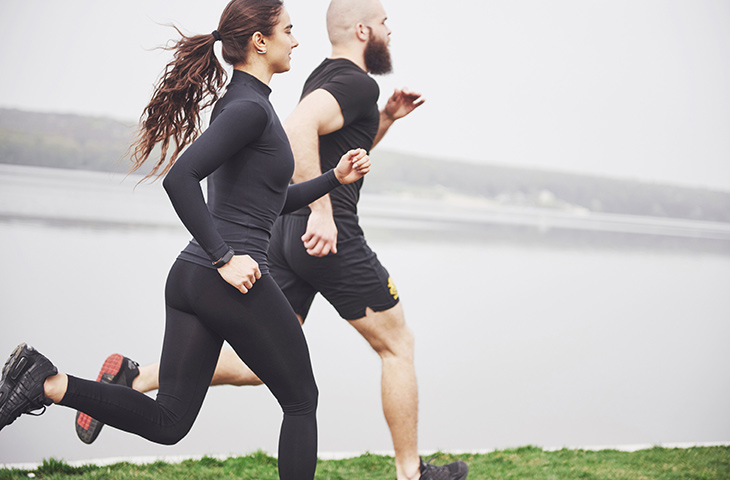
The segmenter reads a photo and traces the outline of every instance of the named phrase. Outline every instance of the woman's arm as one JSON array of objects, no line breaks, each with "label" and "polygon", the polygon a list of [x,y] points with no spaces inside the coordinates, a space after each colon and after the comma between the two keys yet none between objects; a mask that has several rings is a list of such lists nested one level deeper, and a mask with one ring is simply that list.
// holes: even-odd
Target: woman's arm
[{"label": "woman's arm", "polygon": [[370,160],[364,149],[349,150],[342,156],[337,166],[333,169],[313,179],[300,183],[290,185],[287,191],[287,198],[281,214],[293,212],[311,203],[340,185],[352,183],[358,180],[370,171]]},{"label": "woman's arm", "polygon": [[310,204],[335,188],[341,185],[334,174],[334,170],[331,170],[313,179],[300,183],[290,184],[287,190],[286,200],[281,213],[282,214],[290,213]]},{"label": "woman's arm", "polygon": [[267,115],[261,106],[251,102],[240,102],[227,106],[215,119],[207,130],[180,156],[163,181],[163,185],[177,214],[187,229],[208,255],[212,263],[224,256],[228,252],[229,247],[216,229],[204,198],[200,182],[228,160],[243,147],[261,135],[267,122]]}]

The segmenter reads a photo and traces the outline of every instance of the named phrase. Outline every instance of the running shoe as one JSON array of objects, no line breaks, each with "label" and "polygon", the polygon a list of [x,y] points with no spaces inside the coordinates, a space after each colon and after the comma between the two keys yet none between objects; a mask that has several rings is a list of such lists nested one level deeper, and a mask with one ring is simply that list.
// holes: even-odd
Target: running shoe
[{"label": "running shoe", "polygon": [[[44,356],[32,347],[22,343],[16,347],[3,367],[0,379],[0,430],[12,423],[22,414],[27,414],[38,416],[44,413],[47,406],[51,405],[53,401],[45,396],[44,383],[47,378],[58,373],[57,368]],[[33,413],[40,409],[40,413]]]},{"label": "running shoe", "polygon": [[420,480],[461,480],[466,479],[468,472],[468,467],[466,463],[461,460],[441,466],[434,465],[424,462],[421,458],[420,471],[421,475]]},{"label": "running shoe", "polygon": [[[98,382],[123,385],[131,388],[133,381],[139,374],[139,364],[130,359],[119,354],[111,354],[105,361],[100,371],[96,381]],[[75,427],[77,435],[82,442],[89,444],[93,443],[98,436],[104,424],[86,414],[78,411],[76,415]]]}]

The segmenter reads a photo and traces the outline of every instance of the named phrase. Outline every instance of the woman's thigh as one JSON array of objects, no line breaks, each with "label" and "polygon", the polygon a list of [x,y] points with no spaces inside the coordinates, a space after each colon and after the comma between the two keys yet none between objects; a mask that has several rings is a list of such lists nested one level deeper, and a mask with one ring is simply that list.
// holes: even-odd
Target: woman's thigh
[{"label": "woman's thigh", "polygon": [[208,329],[229,343],[239,356],[267,386],[282,404],[310,400],[312,395],[316,395],[316,386],[312,371],[308,347],[300,324],[294,312],[278,286],[270,275],[265,275],[255,283],[248,293],[244,294],[225,282],[216,271],[199,267],[208,271],[207,280],[201,282],[197,289],[198,294],[191,302],[194,313]]}]

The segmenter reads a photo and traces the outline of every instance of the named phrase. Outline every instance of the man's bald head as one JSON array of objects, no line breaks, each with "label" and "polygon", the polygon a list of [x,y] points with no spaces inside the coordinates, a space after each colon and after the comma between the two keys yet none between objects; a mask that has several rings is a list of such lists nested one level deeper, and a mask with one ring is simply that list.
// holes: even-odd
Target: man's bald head
[{"label": "man's bald head", "polygon": [[385,12],[379,0],[332,0],[327,11],[327,27],[330,40],[333,46],[337,45],[341,45],[354,39],[355,29],[357,24],[361,24],[368,25],[372,22],[378,20],[378,16],[384,16]]}]

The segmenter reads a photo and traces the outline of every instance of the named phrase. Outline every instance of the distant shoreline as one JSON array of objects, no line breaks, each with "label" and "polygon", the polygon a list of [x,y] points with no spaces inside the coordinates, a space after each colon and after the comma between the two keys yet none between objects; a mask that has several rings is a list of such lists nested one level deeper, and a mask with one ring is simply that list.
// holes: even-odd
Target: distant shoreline
[{"label": "distant shoreline", "polygon": [[[535,208],[541,211],[586,212],[597,214],[611,214],[730,223],[730,190],[716,187],[666,183],[643,179],[606,176],[574,171],[551,170],[548,164],[541,168],[542,158],[532,158],[533,167],[523,167],[501,163],[499,158],[489,160],[482,158],[453,158],[447,155],[427,156],[378,148],[371,152],[374,167],[365,180],[364,194],[423,198],[449,202],[454,199],[467,199],[498,207]],[[135,135],[134,125],[107,118],[24,111],[0,108],[0,164],[54,168],[80,172],[100,172],[105,175],[124,177],[131,163],[125,155]]]},{"label": "distant shoreline", "polygon": [[[377,238],[437,239],[487,241],[510,240],[548,243],[552,240],[569,243],[587,239],[594,242],[616,240],[624,243],[699,242],[730,253],[730,223],[618,214],[589,212],[585,210],[510,206],[463,197],[436,199],[417,198],[411,195],[389,195],[364,193],[360,202],[359,215],[368,235]],[[0,164],[0,222],[41,224],[49,226],[110,229],[174,229],[186,234],[159,184],[134,186],[138,178],[99,172]]]}]

